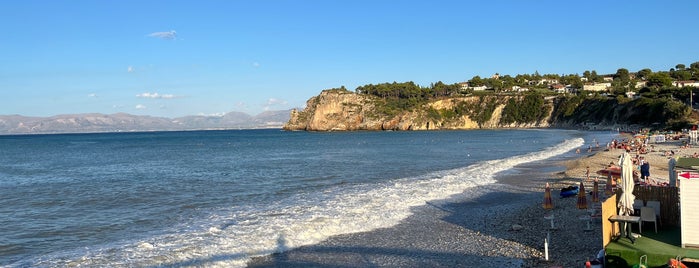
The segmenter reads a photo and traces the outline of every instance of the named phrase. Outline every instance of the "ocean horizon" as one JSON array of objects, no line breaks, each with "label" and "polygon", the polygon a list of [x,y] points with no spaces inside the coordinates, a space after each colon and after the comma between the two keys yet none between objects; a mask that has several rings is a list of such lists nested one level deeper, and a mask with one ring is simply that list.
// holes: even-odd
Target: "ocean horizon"
[{"label": "ocean horizon", "polygon": [[411,215],[411,208],[437,200],[447,200],[478,186],[493,184],[498,176],[514,171],[518,165],[575,158],[574,150],[610,140],[618,133],[549,129],[388,132],[289,132],[276,129],[245,130],[69,134],[0,136],[0,229],[0,267],[108,266],[112,267],[196,265],[242,267],[252,258],[319,242],[336,235],[369,231],[393,226]]}]

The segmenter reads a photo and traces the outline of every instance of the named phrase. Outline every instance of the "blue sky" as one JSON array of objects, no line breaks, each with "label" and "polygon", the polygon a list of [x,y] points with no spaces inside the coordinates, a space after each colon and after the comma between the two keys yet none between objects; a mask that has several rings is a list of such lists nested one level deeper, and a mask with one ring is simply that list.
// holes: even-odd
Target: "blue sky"
[{"label": "blue sky", "polygon": [[495,73],[514,75],[528,73],[582,74],[586,70],[595,70],[599,73],[614,73],[620,67],[634,72],[647,67],[654,71],[667,70],[680,63],[688,65],[699,60],[699,16],[699,1],[414,1],[363,0],[197,1],[87,1],[7,0],[0,3],[0,115],[17,114],[32,116],[84,113],[124,113],[170,117],[189,115],[211,115],[237,111],[255,114],[268,110],[278,110],[304,106],[306,100],[324,89],[344,86],[351,90],[365,84],[412,81],[424,86],[434,82],[458,83],[476,76],[489,77]]}]

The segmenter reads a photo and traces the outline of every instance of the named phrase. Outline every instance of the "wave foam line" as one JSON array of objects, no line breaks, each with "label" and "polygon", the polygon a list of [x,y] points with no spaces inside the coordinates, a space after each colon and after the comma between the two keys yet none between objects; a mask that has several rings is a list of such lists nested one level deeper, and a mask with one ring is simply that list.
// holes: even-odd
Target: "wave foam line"
[{"label": "wave foam line", "polygon": [[379,185],[360,185],[350,188],[338,188],[279,202],[276,206],[265,211],[243,210],[225,215],[215,215],[205,221],[204,226],[197,226],[199,231],[172,234],[158,237],[117,248],[99,250],[69,261],[36,263],[40,266],[50,264],[124,267],[161,265],[174,266],[244,267],[251,258],[288,250],[302,246],[316,244],[332,236],[336,235],[370,231],[394,226],[411,215],[411,207],[420,206],[434,200],[442,200],[461,193],[470,188],[494,183],[496,174],[521,164],[543,160],[563,154],[581,146],[585,143],[581,137],[536,152],[495,160],[481,162],[462,168],[431,173],[417,177],[399,179]]}]

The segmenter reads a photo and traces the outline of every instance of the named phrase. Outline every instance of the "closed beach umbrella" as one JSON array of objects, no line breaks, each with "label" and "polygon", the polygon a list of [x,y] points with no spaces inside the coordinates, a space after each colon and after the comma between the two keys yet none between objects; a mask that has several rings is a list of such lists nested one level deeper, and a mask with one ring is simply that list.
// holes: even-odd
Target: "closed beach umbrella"
[{"label": "closed beach umbrella", "polygon": [[632,215],[634,212],[633,204],[636,197],[632,194],[634,188],[633,171],[634,166],[631,161],[631,157],[628,153],[624,153],[621,157],[619,163],[621,167],[621,185],[622,193],[618,205],[619,211],[619,215]]},{"label": "closed beach umbrella", "polygon": [[553,209],[553,205],[551,193],[551,190],[548,183],[546,183],[545,193],[544,195],[543,208],[548,210]]},{"label": "closed beach umbrella", "polygon": [[582,182],[580,182],[579,190],[578,194],[577,207],[579,209],[587,209],[587,203],[586,192],[584,188],[584,186]]},{"label": "closed beach umbrella", "polygon": [[669,161],[668,165],[669,173],[669,185],[672,187],[676,187],[677,176],[677,172],[675,171],[676,161],[676,160],[673,156]]},{"label": "closed beach umbrella", "polygon": [[592,201],[593,202],[599,202],[599,191],[598,180],[596,177],[593,184]]},{"label": "closed beach umbrella", "polygon": [[605,195],[607,196],[611,196],[613,193],[613,188],[612,184],[613,184],[612,180],[612,176],[611,173],[608,173],[607,179],[605,187]]}]

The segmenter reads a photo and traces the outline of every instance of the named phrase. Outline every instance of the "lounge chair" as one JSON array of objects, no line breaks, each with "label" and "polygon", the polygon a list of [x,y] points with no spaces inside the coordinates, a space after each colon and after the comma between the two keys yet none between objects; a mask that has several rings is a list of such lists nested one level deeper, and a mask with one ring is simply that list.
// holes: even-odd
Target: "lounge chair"
[{"label": "lounge chair", "polygon": [[660,201],[647,201],[646,204],[647,202],[646,206],[651,207],[653,208],[656,216],[662,227],[662,221],[660,207],[661,206]]},{"label": "lounge chair", "polygon": [[642,226],[643,222],[653,222],[655,226],[655,231],[657,234],[657,222],[655,213],[653,208],[651,207],[642,207],[641,209],[640,218],[641,216],[641,221],[639,224],[639,233],[642,233]]}]

